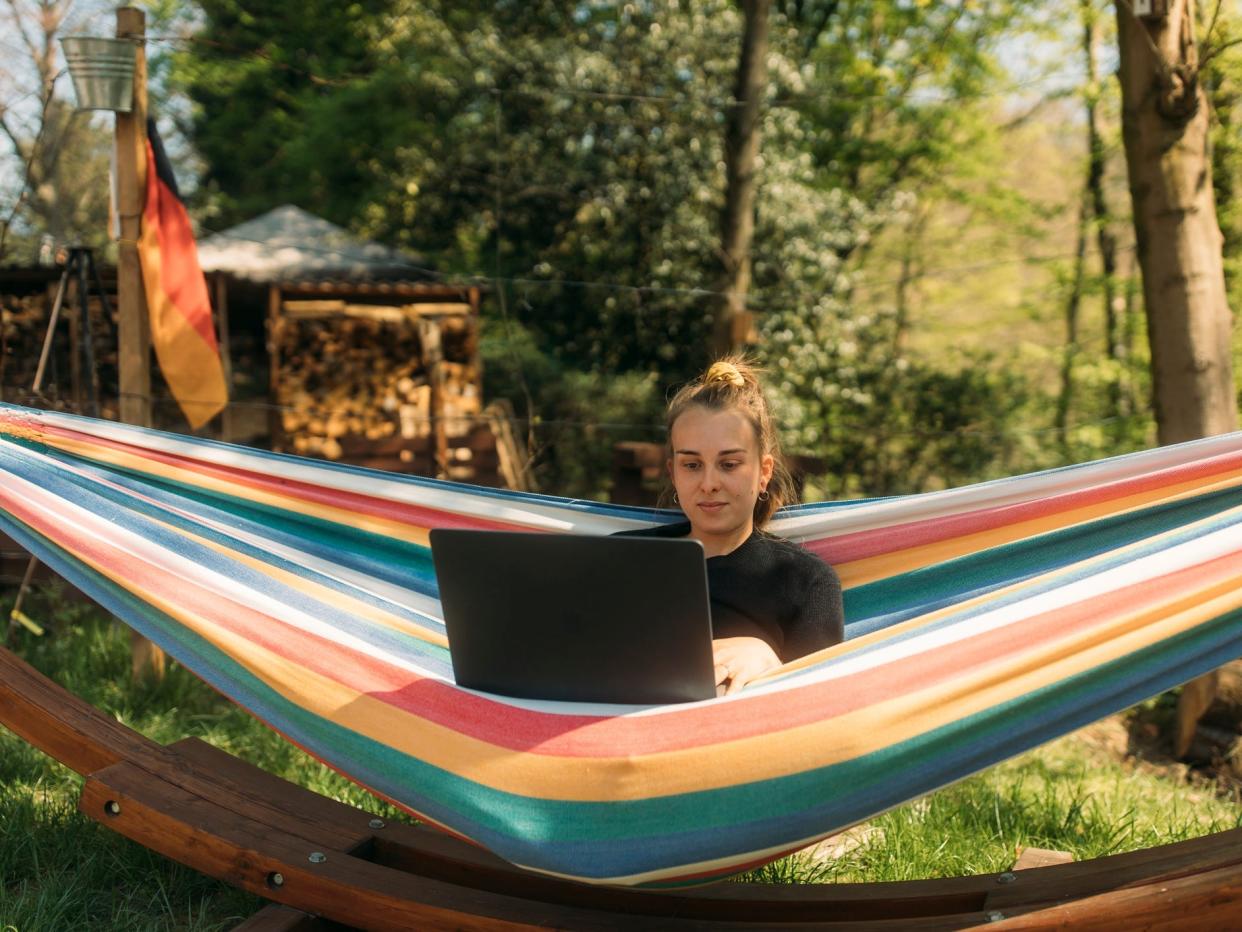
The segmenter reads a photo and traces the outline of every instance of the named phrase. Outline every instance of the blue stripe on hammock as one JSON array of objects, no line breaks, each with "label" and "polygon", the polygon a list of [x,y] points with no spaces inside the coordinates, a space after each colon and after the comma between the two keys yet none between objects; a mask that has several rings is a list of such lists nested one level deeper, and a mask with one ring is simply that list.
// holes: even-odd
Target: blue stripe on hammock
[{"label": "blue stripe on hammock", "polygon": [[[857,637],[979,596],[1171,531],[1186,524],[1207,519],[1225,509],[1242,505],[1242,488],[1217,491],[1183,501],[1162,504],[1122,516],[1103,519],[1000,546],[849,589],[844,594],[849,638]],[[1199,528],[1186,530],[1070,572],[953,615],[952,620],[970,617],[1115,567],[1204,534],[1217,527],[1239,523],[1237,516]],[[1021,570],[1006,577],[994,571],[1001,567]],[[951,596],[948,591],[952,585],[960,588]]]},{"label": "blue stripe on hammock", "polygon": [[[363,545],[358,551],[319,545],[305,537],[244,516],[238,512],[249,509],[245,500],[235,500],[237,510],[217,504],[228,499],[217,495],[199,496],[193,488],[174,483],[139,478],[120,471],[110,471],[65,457],[63,461],[103,482],[112,482],[130,491],[144,495],[165,506],[179,508],[203,520],[212,519],[236,529],[312,557],[433,598],[438,597],[433,568],[427,548],[340,525],[316,522],[323,526],[350,537],[350,543]],[[329,588],[413,621],[429,624],[442,631],[443,624],[343,580],[325,574],[179,516],[133,498],[134,509],[188,529],[269,564],[304,575]],[[271,514],[283,520],[305,524],[315,520],[272,508]],[[362,550],[384,554],[380,559],[360,556]],[[120,493],[98,490],[121,502]]]}]

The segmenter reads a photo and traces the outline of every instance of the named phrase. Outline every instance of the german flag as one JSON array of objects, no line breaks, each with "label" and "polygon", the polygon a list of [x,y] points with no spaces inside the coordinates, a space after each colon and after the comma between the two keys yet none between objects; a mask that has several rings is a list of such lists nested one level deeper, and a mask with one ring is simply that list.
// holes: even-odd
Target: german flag
[{"label": "german flag", "polygon": [[207,286],[200,266],[189,218],[153,120],[148,120],[146,196],[138,247],[149,313],[151,338],[162,374],[193,429],[202,426],[227,405],[227,391]]}]

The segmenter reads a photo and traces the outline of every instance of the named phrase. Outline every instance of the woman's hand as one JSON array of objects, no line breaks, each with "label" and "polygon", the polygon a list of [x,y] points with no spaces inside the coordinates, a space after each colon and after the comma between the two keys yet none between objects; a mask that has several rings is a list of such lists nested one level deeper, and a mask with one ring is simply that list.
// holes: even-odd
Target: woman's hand
[{"label": "woman's hand", "polygon": [[781,661],[769,644],[761,639],[753,637],[733,637],[713,640],[713,655],[718,695],[727,695],[740,691],[746,684],[781,665]]}]

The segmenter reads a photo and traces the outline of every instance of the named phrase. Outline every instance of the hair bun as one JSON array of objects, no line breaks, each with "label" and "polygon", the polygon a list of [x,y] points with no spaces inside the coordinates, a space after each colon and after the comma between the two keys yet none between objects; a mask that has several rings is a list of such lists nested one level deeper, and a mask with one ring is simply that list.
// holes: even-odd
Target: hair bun
[{"label": "hair bun", "polygon": [[704,375],[702,381],[705,386],[717,382],[725,382],[737,388],[745,387],[745,379],[734,364],[727,361],[718,361],[711,366]]}]

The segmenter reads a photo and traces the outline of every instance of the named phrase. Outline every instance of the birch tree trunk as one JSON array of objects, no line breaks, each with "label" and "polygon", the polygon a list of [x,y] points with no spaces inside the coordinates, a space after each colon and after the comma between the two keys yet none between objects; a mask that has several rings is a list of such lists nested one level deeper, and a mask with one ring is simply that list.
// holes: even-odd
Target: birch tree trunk
[{"label": "birch tree trunk", "polygon": [[751,279],[751,247],[754,229],[756,183],[755,172],[760,143],[760,104],[767,82],[767,55],[770,0],[741,0],[744,25],[734,96],[727,122],[725,147],[726,193],[722,220],[721,257],[723,268],[721,295],[716,299],[713,317],[713,351],[716,356],[727,354],[745,343],[750,329],[750,317],[746,310],[746,301]]},{"label": "birch tree trunk", "polygon": [[[1167,0],[1162,16],[1138,19],[1129,0],[1116,0],[1123,111],[1123,131],[1151,352],[1154,397],[1160,443],[1169,444],[1237,429],[1237,405],[1231,365],[1231,315],[1227,304],[1222,261],[1222,237],[1216,214],[1209,143],[1209,108],[1199,75],[1193,0]],[[1199,719],[1215,693],[1215,672],[1187,684],[1180,697],[1174,747],[1180,757],[1189,749]]]}]

